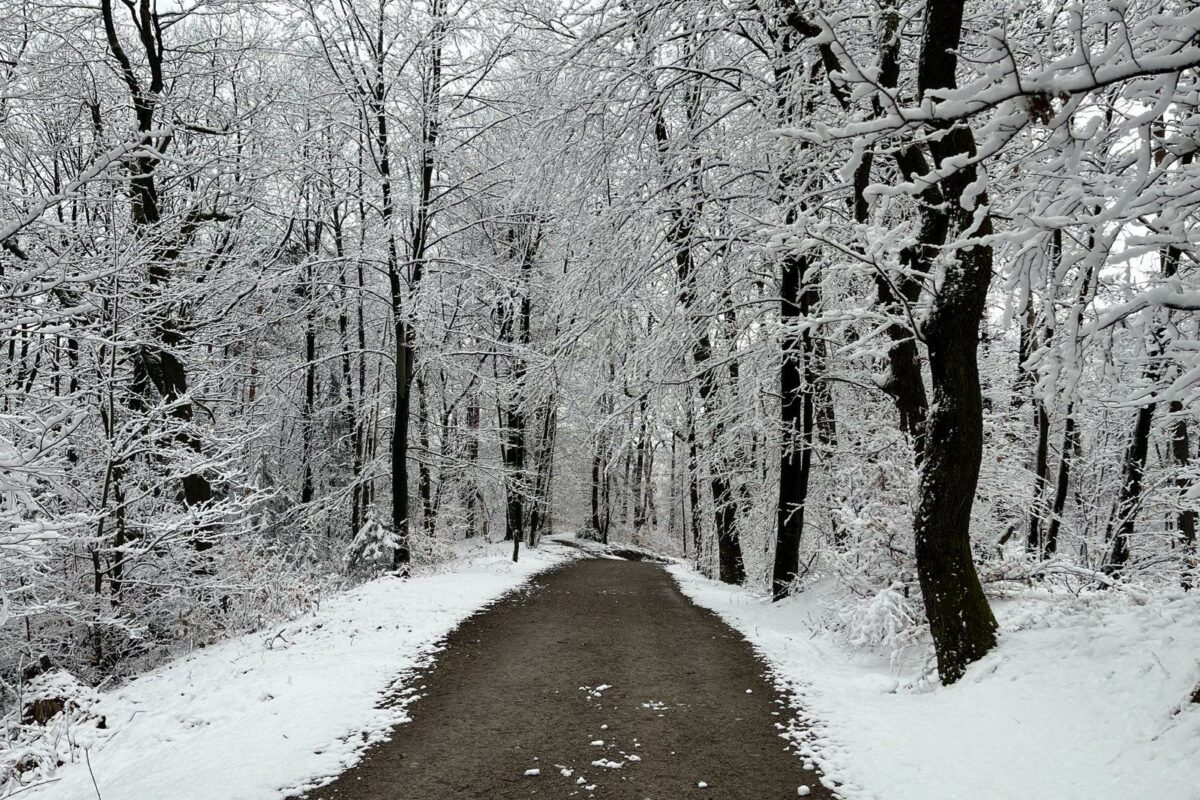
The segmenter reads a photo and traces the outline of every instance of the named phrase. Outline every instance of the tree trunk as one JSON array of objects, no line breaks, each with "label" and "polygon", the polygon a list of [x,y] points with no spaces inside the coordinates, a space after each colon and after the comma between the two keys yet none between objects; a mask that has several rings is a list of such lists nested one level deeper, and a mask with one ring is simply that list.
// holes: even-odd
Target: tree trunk
[{"label": "tree trunk", "polygon": [[594,443],[591,472],[591,527],[597,538],[600,538],[602,525],[601,502],[602,489],[601,484],[604,466],[602,458],[602,440],[598,433]]},{"label": "tree trunk", "polygon": [[703,533],[699,479],[699,461],[694,410],[690,387],[687,398],[687,452],[688,496],[690,511],[690,522],[693,560],[697,567],[701,566]]},{"label": "tree trunk", "polygon": [[[992,274],[991,244],[978,243],[950,254],[944,277],[925,324],[934,401],[927,418],[914,529],[917,570],[942,680],[949,685],[961,677],[967,666],[995,647],[997,624],[985,597],[973,561],[969,535],[971,513],[982,457],[982,400],[977,359],[979,333]],[[931,91],[954,88],[964,0],[927,0],[917,86],[922,99]],[[933,226],[965,235],[977,219],[961,205],[968,188],[979,178],[975,167],[961,166],[941,181],[945,224]],[[929,142],[938,169],[944,169],[948,162],[975,155],[975,143],[969,127],[938,125],[940,135]],[[986,237],[992,232],[989,215],[978,220],[977,236]],[[980,192],[976,201],[986,206],[986,192]]]},{"label": "tree trunk", "polygon": [[[1130,558],[1129,538],[1134,532],[1137,514],[1141,505],[1142,484],[1148,450],[1151,425],[1156,404],[1150,403],[1137,408],[1132,435],[1123,460],[1122,481],[1117,501],[1114,519],[1110,520],[1106,533],[1106,540],[1110,541],[1110,552],[1102,570],[1108,575],[1119,574]],[[1152,365],[1147,371],[1153,377],[1157,371]]]},{"label": "tree trunk", "polygon": [[428,393],[428,385],[421,375],[415,379],[418,395],[418,418],[417,422],[419,455],[418,462],[418,494],[421,502],[422,518],[422,531],[431,537],[434,533],[433,481],[430,460],[432,456],[432,448],[430,432],[431,422]]},{"label": "tree trunk", "polygon": [[[392,516],[397,545],[394,555],[394,566],[403,570],[411,557],[409,544],[408,445],[411,384],[416,368],[416,341],[404,313],[404,298],[394,229],[384,81],[384,8],[381,3],[377,43],[376,80],[373,97],[373,107],[376,115],[383,197],[382,212],[388,238],[387,268],[393,316],[395,357],[395,398],[392,445]],[[417,193],[417,202],[410,246],[410,266],[409,285],[413,290],[420,285],[427,257],[431,213],[430,209],[435,159],[440,130],[440,97],[442,89],[442,45],[446,25],[444,0],[433,0],[430,11],[433,21],[429,42],[429,79],[423,86],[421,153],[422,157]]]},{"label": "tree trunk", "polygon": [[532,272],[536,259],[540,238],[539,221],[532,215],[515,221],[507,233],[507,243],[510,258],[518,264],[519,287],[500,302],[496,315],[499,322],[499,341],[509,346],[508,378],[511,383],[507,398],[498,398],[501,408],[501,433],[502,455],[505,466],[506,522],[505,540],[513,540],[513,561],[518,561],[521,542],[525,535],[525,497],[529,492],[529,482],[526,473],[527,453],[526,374],[527,370],[526,355],[531,339],[531,306]]},{"label": "tree trunk", "polygon": [[[692,220],[680,210],[673,210],[667,238],[676,251],[674,257],[679,285],[678,298],[688,315],[692,330],[692,358],[698,374],[698,389],[701,406],[708,414],[715,411],[718,390],[716,373],[708,363],[712,353],[711,337],[707,330],[707,315],[700,307],[696,296],[693,257],[690,243],[692,227]],[[746,576],[735,521],[735,506],[729,477],[715,467],[710,483],[714,509],[718,554],[718,577],[724,583],[740,584]],[[661,109],[659,109],[656,130],[660,131],[659,137],[660,147],[665,148],[669,145]],[[712,424],[711,441],[715,447],[722,439],[723,425],[718,420]]]},{"label": "tree trunk", "polygon": [[[1182,587],[1185,591],[1193,588],[1194,574],[1196,563],[1197,519],[1196,511],[1188,508],[1180,508],[1176,517],[1176,524],[1182,547],[1184,551]],[[1190,435],[1185,408],[1180,400],[1172,400],[1169,405],[1169,411],[1172,419],[1171,430],[1172,457],[1177,469],[1183,470],[1190,465]],[[1192,483],[1182,474],[1175,479],[1180,503],[1187,503],[1186,497]]]},{"label": "tree trunk", "polygon": [[[149,290],[156,296],[166,291],[171,281],[172,269],[180,254],[176,243],[156,230],[161,221],[158,189],[155,178],[162,154],[170,147],[170,134],[154,139],[156,103],[164,88],[162,27],[158,11],[143,3],[138,11],[130,10],[140,31],[150,82],[144,87],[118,37],[111,0],[101,0],[101,10],[108,49],[117,62],[133,103],[137,129],[148,146],[129,160],[131,218],[137,236],[146,240],[149,253]],[[166,311],[154,315],[149,324],[158,343],[143,343],[134,347],[130,360],[133,364],[132,387],[144,397],[152,387],[170,407],[170,415],[181,425],[175,440],[197,454],[201,452],[202,442],[192,428],[193,405],[189,398],[186,368],[173,349],[185,341],[177,321]],[[213,501],[214,493],[208,478],[199,472],[182,477],[182,500],[189,509],[201,507]],[[193,540],[193,547],[198,551],[208,550],[213,544],[207,530],[199,530]],[[182,240],[187,236],[191,222],[180,234]]]},{"label": "tree trunk", "polygon": [[479,448],[480,405],[477,392],[472,391],[467,404],[466,416],[467,436],[464,459],[470,475],[470,484],[466,491],[465,503],[467,512],[466,538],[474,537],[479,530],[482,500],[477,483],[477,467]]},{"label": "tree trunk", "polygon": [[792,257],[784,259],[781,286],[781,320],[784,330],[780,381],[783,439],[781,443],[777,532],[772,579],[772,599],[779,600],[786,596],[799,570],[799,545],[803,530],[811,466],[814,418],[811,334],[806,330],[799,332],[795,328],[810,312],[811,294],[805,287],[810,265],[807,257]]},{"label": "tree trunk", "polygon": [[[704,206],[704,192],[700,182],[703,171],[699,155],[693,155],[687,165],[687,178],[682,183],[687,196],[677,198],[668,212],[666,240],[671,249],[678,283],[677,296],[688,322],[693,364],[696,370],[701,409],[706,416],[716,412],[718,386],[716,370],[710,363],[713,348],[709,325],[710,316],[700,303],[697,294],[694,255],[692,248],[693,229]],[[722,582],[740,584],[746,577],[736,523],[736,508],[730,479],[722,465],[716,464],[710,480],[718,554],[718,577]],[[660,165],[671,174],[678,171],[670,161],[675,146],[668,129],[664,96],[650,83],[656,96],[651,111],[654,141]],[[700,84],[693,78],[684,87],[684,109],[689,132],[696,132],[703,127]],[[724,426],[719,419],[711,424],[709,441],[715,451],[721,443]],[[689,50],[684,59],[690,60],[695,53]]]},{"label": "tree trunk", "polygon": [[636,535],[646,525],[648,517],[648,498],[652,490],[650,486],[648,448],[648,395],[643,392],[638,403],[638,434],[635,453],[635,462],[633,470],[634,494],[633,524]]},{"label": "tree trunk", "polygon": [[557,431],[557,419],[556,398],[552,393],[545,404],[541,413],[541,429],[533,457],[535,470],[529,518],[529,542],[531,546],[536,544],[548,522],[551,513],[549,501],[553,474],[555,439]]},{"label": "tree trunk", "polygon": [[1034,422],[1037,440],[1036,440],[1034,460],[1034,488],[1029,519],[1029,528],[1026,549],[1040,558],[1047,552],[1047,543],[1043,535],[1044,498],[1047,488],[1049,469],[1048,463],[1050,423],[1045,403],[1039,396],[1033,400]]},{"label": "tree trunk", "polygon": [[524,414],[510,408],[503,413],[502,448],[502,459],[505,466],[505,478],[506,516],[505,541],[513,541],[513,562],[519,559],[520,544],[524,537],[524,488],[521,478],[525,467]]},{"label": "tree trunk", "polygon": [[[921,356],[910,315],[923,294],[923,276],[927,273],[936,248],[944,241],[946,233],[946,215],[933,210],[941,203],[941,191],[935,183],[918,196],[922,206],[917,244],[903,249],[900,259],[903,268],[893,281],[883,274],[877,274],[875,280],[878,307],[893,320],[886,328],[890,343],[887,355],[888,366],[881,388],[892,397],[899,414],[900,426],[911,442],[915,461],[919,464],[922,459],[928,402],[922,372]],[[901,38],[899,34],[901,19],[894,0],[888,0],[880,16],[880,47],[879,78],[881,86],[894,91],[898,85]],[[906,181],[927,173],[928,167],[918,146],[909,145],[896,150],[895,162]],[[889,111],[877,96],[873,103],[873,113],[878,118]],[[866,210],[865,201],[860,201],[855,208],[860,215]],[[867,222],[864,213],[859,222]],[[954,66],[950,66],[952,80]]]},{"label": "tree trunk", "polygon": [[1065,417],[1063,442],[1050,518],[1047,528],[1042,550],[1043,557],[1048,557],[1057,552],[1059,533],[1068,493],[1070,477],[1070,466],[1077,443],[1076,423],[1074,415],[1074,403],[1068,403]]},{"label": "tree trunk", "polygon": [[[305,346],[304,385],[301,426],[302,444],[302,460],[301,503],[306,505],[312,502],[315,494],[313,468],[315,428],[314,422],[316,385],[316,300],[314,296],[315,282],[311,262],[303,268],[300,293],[305,305],[304,312],[304,342]],[[320,230],[318,226],[316,235],[310,238],[306,222],[304,234],[307,254],[311,257],[320,251]]]}]

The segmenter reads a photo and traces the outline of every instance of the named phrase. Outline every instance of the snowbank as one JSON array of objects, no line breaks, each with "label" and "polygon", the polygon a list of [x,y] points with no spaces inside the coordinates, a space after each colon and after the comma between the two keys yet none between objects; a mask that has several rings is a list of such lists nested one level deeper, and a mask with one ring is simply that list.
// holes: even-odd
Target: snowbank
[{"label": "snowbank", "polygon": [[924,652],[893,667],[885,656],[848,649],[829,621],[836,619],[830,587],[819,585],[778,605],[702,577],[681,565],[670,569],[687,595],[716,612],[748,638],[772,666],[782,687],[807,714],[808,733],[789,732],[802,754],[812,755],[846,800],[1125,800],[1133,796],[1162,800],[1200,799],[1200,706],[1184,704],[1200,675],[1200,597],[1176,595],[1138,606],[1112,592],[1081,597],[1038,595],[995,605],[1003,629],[1001,645],[952,687],[929,686],[920,675],[928,663]]},{"label": "snowbank", "polygon": [[391,726],[406,720],[403,703],[379,709],[380,694],[390,690],[409,698],[418,687],[403,689],[396,676],[423,664],[437,650],[437,642],[469,615],[540,572],[572,556],[559,546],[523,550],[520,563],[512,564],[507,546],[477,550],[475,556],[456,562],[449,571],[408,579],[380,578],[322,603],[320,610],[295,621],[217,645],[171,663],[100,697],[99,712],[107,717],[108,730],[88,732],[94,739],[76,762],[60,768],[53,781],[20,793],[21,800],[79,800],[101,796],[106,800],[254,800],[298,794],[353,764],[367,745],[386,736]]}]

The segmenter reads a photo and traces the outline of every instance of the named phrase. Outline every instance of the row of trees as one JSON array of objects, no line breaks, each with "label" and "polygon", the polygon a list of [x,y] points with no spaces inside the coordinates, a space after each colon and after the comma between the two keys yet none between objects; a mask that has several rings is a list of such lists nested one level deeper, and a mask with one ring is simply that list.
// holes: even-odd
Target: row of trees
[{"label": "row of trees", "polygon": [[952,681],[996,643],[984,584],[1019,579],[1190,588],[1197,571],[1192,423],[1195,375],[1197,114],[1200,15],[1184,3],[967,4],[959,0],[746,0],[628,0],[580,5],[389,0],[303,0],[270,6],[207,1],[171,9],[141,0],[66,9],[34,0],[4,0],[0,50],[0,330],[5,392],[0,420],[0,551],[5,617],[0,652],[8,686],[43,653],[91,678],[139,668],[180,640],[202,641],[299,606],[332,572],[362,575],[438,558],[462,538],[503,534],[518,549],[559,525],[679,551],[722,580],[768,587],[782,598],[812,571],[833,572],[856,594],[918,586],[944,681]]}]

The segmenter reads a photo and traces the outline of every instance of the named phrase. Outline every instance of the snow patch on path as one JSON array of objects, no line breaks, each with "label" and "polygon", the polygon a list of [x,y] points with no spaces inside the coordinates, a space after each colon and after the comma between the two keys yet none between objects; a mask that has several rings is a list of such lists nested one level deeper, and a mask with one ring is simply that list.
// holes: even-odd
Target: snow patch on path
[{"label": "snow patch on path", "polygon": [[[324,602],[319,611],[262,632],[234,639],[177,660],[102,696],[98,712],[106,716],[109,727],[76,762],[62,767],[51,782],[21,793],[22,800],[78,800],[96,796],[96,787],[105,800],[255,800],[296,795],[321,784],[357,761],[367,745],[385,739],[391,727],[407,720],[405,706],[421,689],[396,678],[424,664],[438,649],[437,643],[469,615],[515,588],[535,574],[575,556],[559,546],[523,550],[519,564],[510,562],[507,545],[485,549],[484,555],[453,564],[449,571],[407,579],[382,577]],[[378,707],[384,692],[402,699],[386,708]]]},{"label": "snow patch on path", "polygon": [[995,603],[1002,630],[1000,646],[951,687],[929,686],[920,675],[926,660],[892,669],[886,656],[851,651],[830,628],[835,615],[830,587],[819,585],[779,604],[701,577],[685,566],[669,568],[685,593],[700,605],[713,610],[747,638],[773,667],[778,686],[801,708],[800,731],[788,732],[802,757],[816,759],[825,779],[847,800],[1121,800],[1136,796],[1161,800],[1200,800],[1200,706],[1184,704],[1200,676],[1200,596],[1175,594],[1138,606],[1111,592],[1078,598],[1044,595]]}]

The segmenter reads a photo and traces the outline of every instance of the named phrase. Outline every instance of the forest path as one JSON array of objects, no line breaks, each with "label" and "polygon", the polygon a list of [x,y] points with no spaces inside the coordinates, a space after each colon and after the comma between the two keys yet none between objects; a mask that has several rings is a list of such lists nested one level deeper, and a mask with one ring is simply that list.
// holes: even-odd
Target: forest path
[{"label": "forest path", "polygon": [[701,797],[724,800],[771,800],[796,797],[800,786],[808,785],[814,798],[833,797],[787,748],[775,725],[788,718],[750,645],[715,615],[690,603],[661,566],[631,561],[588,558],[536,577],[531,585],[467,620],[450,635],[435,664],[411,682],[422,695],[408,709],[413,720],[394,729],[390,740],[369,750],[363,761],[309,796],[315,800],[433,800],[539,798],[650,800]]}]

